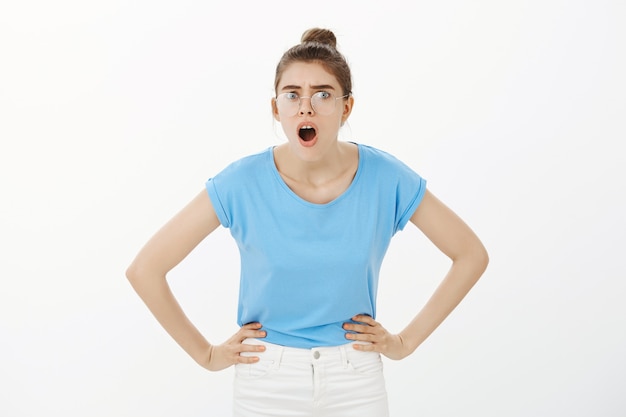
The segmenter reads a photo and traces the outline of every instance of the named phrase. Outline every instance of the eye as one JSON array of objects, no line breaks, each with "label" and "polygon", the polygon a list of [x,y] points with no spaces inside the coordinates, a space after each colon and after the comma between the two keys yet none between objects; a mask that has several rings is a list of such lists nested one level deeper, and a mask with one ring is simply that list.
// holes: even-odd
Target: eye
[{"label": "eye", "polygon": [[327,100],[331,98],[332,97],[331,93],[325,91],[321,91],[314,94],[321,100]]},{"label": "eye", "polygon": [[286,99],[289,101],[298,101],[299,99],[299,97],[297,93],[293,92],[289,92],[284,94],[285,99]]}]

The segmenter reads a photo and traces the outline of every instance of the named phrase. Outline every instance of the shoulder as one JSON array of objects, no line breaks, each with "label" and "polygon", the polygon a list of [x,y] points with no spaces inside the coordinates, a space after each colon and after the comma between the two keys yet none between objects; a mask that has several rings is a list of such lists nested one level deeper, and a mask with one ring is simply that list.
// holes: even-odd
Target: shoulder
[{"label": "shoulder", "polygon": [[269,156],[271,152],[271,148],[267,148],[261,151],[241,158],[230,163],[224,170],[246,170],[255,169],[267,163]]},{"label": "shoulder", "polygon": [[360,155],[368,165],[373,165],[379,168],[408,170],[412,170],[405,163],[395,156],[388,152],[372,146],[364,144],[358,144]]},{"label": "shoulder", "polygon": [[416,187],[420,188],[425,187],[425,180],[417,171],[395,156],[383,150],[367,145],[359,144],[360,153],[362,160],[362,166],[368,181],[374,181],[387,186],[398,186],[407,185],[412,188]]},{"label": "shoulder", "polygon": [[251,175],[258,176],[267,165],[271,155],[271,147],[264,150],[238,159],[230,163],[215,175],[212,179],[231,179],[240,177],[244,178]]},{"label": "shoulder", "polygon": [[241,158],[232,162],[216,174],[208,179],[205,184],[208,189],[213,190],[216,194],[237,193],[241,190],[249,188],[253,184],[257,185],[267,183],[267,180],[271,174],[268,161],[271,161],[271,147],[264,150]]}]

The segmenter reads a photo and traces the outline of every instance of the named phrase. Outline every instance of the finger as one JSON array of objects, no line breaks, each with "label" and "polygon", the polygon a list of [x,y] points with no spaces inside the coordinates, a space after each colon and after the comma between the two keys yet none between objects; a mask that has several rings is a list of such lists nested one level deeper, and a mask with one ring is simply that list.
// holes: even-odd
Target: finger
[{"label": "finger", "polygon": [[243,328],[243,327],[239,329],[238,333],[243,334],[249,335],[251,334],[258,335],[262,333],[265,334],[266,332],[267,331],[257,328]]},{"label": "finger", "polygon": [[238,353],[238,354],[254,352],[262,352],[266,350],[266,348],[264,345],[246,344],[240,344],[237,349]]},{"label": "finger", "polygon": [[379,324],[372,317],[365,315],[357,315],[353,317],[352,316],[352,320],[358,322],[367,324],[371,326],[375,326]]},{"label": "finger", "polygon": [[263,338],[267,336],[266,331],[262,330],[241,329],[239,333],[240,342],[248,338]]},{"label": "finger", "polygon": [[375,343],[379,340],[374,336],[376,335],[361,333],[346,333],[346,338],[353,341],[359,341]]},{"label": "finger", "polygon": [[344,329],[360,333],[366,333],[373,334],[375,330],[372,326],[366,325],[349,323],[345,323],[343,326]]},{"label": "finger", "polygon": [[266,350],[266,346],[260,345],[240,344],[237,348],[238,351],[236,355],[235,362],[238,363],[254,363],[259,361],[261,359],[257,356],[255,356],[255,352],[257,354],[262,352]]},{"label": "finger", "polygon": [[257,356],[244,356],[238,355],[235,360],[235,363],[248,364],[250,364],[258,362],[261,359]]},{"label": "finger", "polygon": [[260,324],[258,323],[250,323],[241,327],[238,331],[233,337],[233,341],[240,343],[249,338],[261,338],[266,337],[266,330],[259,330]]},{"label": "finger", "polygon": [[248,323],[242,326],[241,325],[241,329],[258,329],[262,327],[261,323],[255,322],[250,322],[252,323]]},{"label": "finger", "polygon": [[353,346],[353,349],[360,351],[376,351],[377,346],[374,344],[355,343],[351,346]]}]

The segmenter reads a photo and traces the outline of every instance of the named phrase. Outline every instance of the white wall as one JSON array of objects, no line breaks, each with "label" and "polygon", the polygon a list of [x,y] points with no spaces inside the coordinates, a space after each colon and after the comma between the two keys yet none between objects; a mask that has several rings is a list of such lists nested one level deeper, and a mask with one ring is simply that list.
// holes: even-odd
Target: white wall
[{"label": "white wall", "polygon": [[[402,362],[385,361],[392,411],[394,416],[623,416],[626,412],[625,268],[621,257],[625,248],[623,141],[626,137],[625,3],[617,0],[473,1],[428,2],[376,1],[261,2],[145,1],[7,1],[0,3],[0,385],[0,416],[228,416],[232,372],[207,373],[187,357],[156,323],[124,278],[125,268],[148,237],[202,188],[204,181],[234,159],[283,141],[270,115],[274,66],[284,50],[298,42],[300,34],[312,25],[333,28],[354,72],[356,108],[343,137],[393,152],[428,179],[430,189],[459,213],[482,238],[492,257],[489,269],[464,302],[416,353]],[[220,342],[234,332],[238,270],[236,249],[227,231],[220,229],[171,274],[173,288],[187,312],[212,342]],[[448,263],[414,228],[409,227],[394,239],[384,266],[379,299],[379,318],[390,330],[400,330],[417,311],[446,271]]]}]

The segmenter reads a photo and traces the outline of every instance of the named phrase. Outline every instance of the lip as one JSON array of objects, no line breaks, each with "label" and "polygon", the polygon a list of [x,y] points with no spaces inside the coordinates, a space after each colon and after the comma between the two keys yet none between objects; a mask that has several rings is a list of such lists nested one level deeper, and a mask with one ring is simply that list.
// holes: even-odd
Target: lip
[{"label": "lip", "polygon": [[[315,123],[314,123],[310,121],[303,121],[297,125],[296,131],[296,135],[301,146],[306,147],[310,147],[314,146],[318,139],[319,130]],[[300,139],[299,133],[300,129],[305,126],[310,126],[314,128],[316,133],[314,137],[310,140],[306,141],[301,138]]]}]

